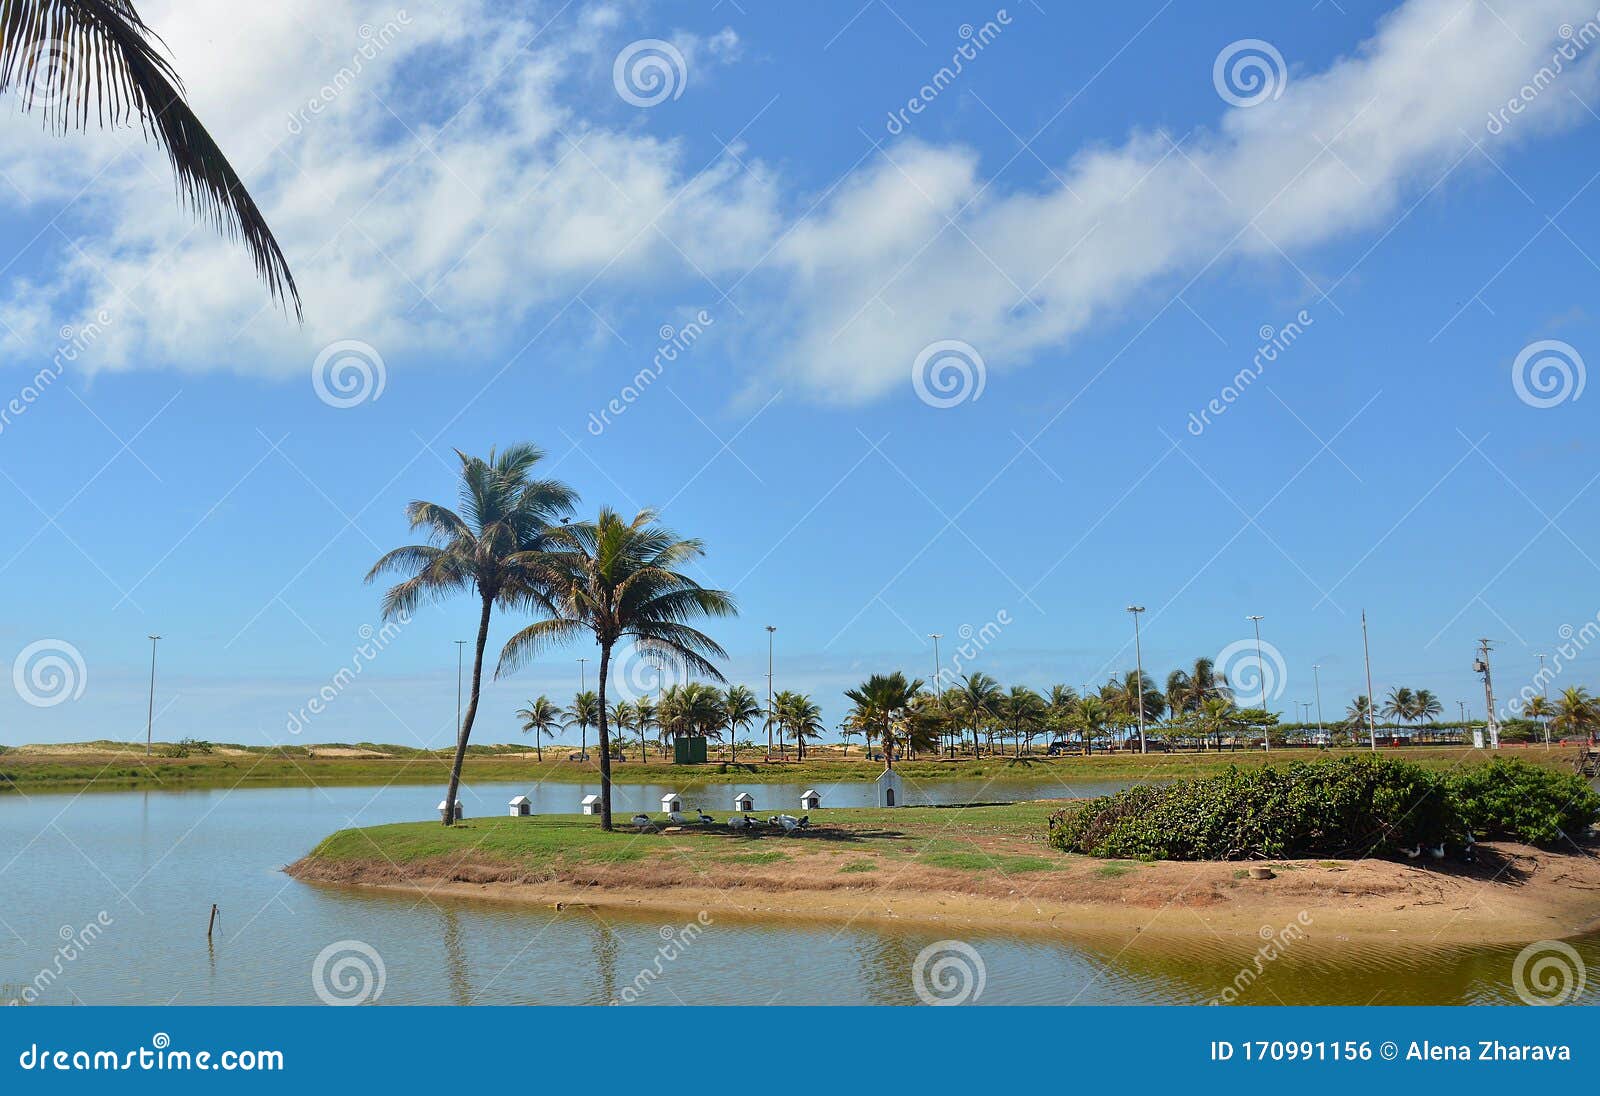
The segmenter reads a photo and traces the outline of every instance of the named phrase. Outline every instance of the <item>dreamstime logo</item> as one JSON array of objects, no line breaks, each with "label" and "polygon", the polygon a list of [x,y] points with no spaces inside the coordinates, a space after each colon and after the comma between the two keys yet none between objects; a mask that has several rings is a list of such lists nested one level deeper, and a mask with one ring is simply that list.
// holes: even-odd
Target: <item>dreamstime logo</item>
[{"label": "dreamstime logo", "polygon": [[409,27],[411,22],[408,12],[401,8],[394,18],[378,28],[364,22],[357,31],[362,40],[348,64],[341,67],[302,108],[290,115],[287,130],[292,135],[300,135],[313,119],[322,114],[360,78],[369,62],[373,61],[393,44],[403,28]]},{"label": "dreamstime logo", "polygon": [[1541,409],[1553,407],[1570,400],[1575,401],[1581,397],[1586,384],[1586,366],[1579,351],[1569,344],[1558,340],[1539,340],[1525,347],[1512,365],[1512,382],[1518,398],[1528,406]]},{"label": "dreamstime logo", "polygon": [[912,125],[914,118],[924,112],[965,70],[966,63],[975,61],[981,52],[994,42],[1013,20],[1007,9],[999,9],[993,18],[976,27],[970,23],[962,24],[957,32],[962,41],[952,55],[949,64],[938,69],[929,80],[920,87],[917,95],[907,100],[905,106],[888,114],[886,130],[890,135],[899,135]]},{"label": "dreamstime logo", "polygon": [[913,964],[911,978],[914,991],[923,1004],[940,1006],[959,1005],[979,1000],[986,986],[986,965],[977,950],[966,942],[957,940],[940,940],[920,950]]},{"label": "dreamstime logo", "polygon": [[296,711],[289,712],[285,727],[289,734],[298,735],[352,685],[365,669],[397,639],[402,629],[412,621],[409,613],[403,611],[377,628],[365,623],[357,630],[361,643],[354,648],[351,660],[337,670],[331,678]]},{"label": "dreamstime logo", "polygon": [[1287,685],[1286,661],[1280,651],[1269,643],[1259,643],[1254,638],[1237,641],[1224,648],[1213,663],[1235,694],[1248,698],[1263,697],[1263,703],[1270,703],[1282,697]]},{"label": "dreamstime logo", "polygon": [[1537,1006],[1561,1005],[1582,997],[1586,987],[1586,967],[1580,955],[1571,945],[1561,941],[1540,941],[1527,946],[1520,951],[1513,962],[1512,981],[1516,994],[1526,1005]]},{"label": "dreamstime logo", "polygon": [[81,326],[63,325],[59,330],[59,343],[49,365],[38,370],[31,378],[27,378],[19,392],[0,409],[0,433],[11,426],[35,404],[65,372],[68,365],[75,363],[98,341],[115,319],[111,313],[103,309]]},{"label": "dreamstime logo", "polygon": [[[29,983],[22,986],[8,986],[7,995],[12,1005],[30,1005],[38,1003],[46,992],[64,975],[67,967],[83,955],[115,922],[106,910],[100,910],[92,920],[79,927],[68,924],[61,925],[58,932],[61,943],[57,948],[50,964],[42,968]],[[12,995],[11,989],[18,991]]]},{"label": "dreamstime logo", "polygon": [[613,68],[613,83],[618,94],[625,102],[638,107],[653,107],[669,99],[677,100],[683,95],[687,82],[687,66],[683,54],[669,42],[658,39],[642,39],[629,44],[616,57]]},{"label": "dreamstime logo", "polygon": [[1217,995],[1207,1002],[1212,1005],[1232,1004],[1264,974],[1269,964],[1280,958],[1292,943],[1307,938],[1306,930],[1314,922],[1308,911],[1301,910],[1294,921],[1277,930],[1271,925],[1262,925],[1257,934],[1263,942],[1248,965],[1242,967],[1231,982]]},{"label": "dreamstime logo", "polygon": [[651,964],[641,969],[639,973],[610,1003],[615,1005],[636,1003],[664,974],[668,965],[684,955],[714,922],[706,910],[701,910],[695,919],[680,926],[664,925],[657,932],[662,941]]},{"label": "dreamstime logo", "polygon": [[605,429],[643,397],[651,385],[665,373],[667,367],[689,352],[715,320],[706,310],[700,310],[696,316],[677,329],[670,324],[661,326],[658,332],[660,342],[649,365],[639,370],[598,413],[591,412],[587,428],[591,435],[599,437]]},{"label": "dreamstime logo", "polygon": [[1220,97],[1233,106],[1244,108],[1254,107],[1264,102],[1281,98],[1288,82],[1287,66],[1281,53],[1271,43],[1258,39],[1245,39],[1236,41],[1223,49],[1216,58],[1213,70],[1213,83]]},{"label": "dreamstime logo", "polygon": [[82,697],[87,685],[87,671],[85,661],[77,648],[62,639],[43,639],[28,645],[17,656],[13,665],[13,684],[19,696],[33,707],[48,708]]},{"label": "dreamstime logo", "polygon": [[981,397],[986,386],[987,370],[983,357],[972,345],[960,340],[942,340],[927,345],[917,356],[911,368],[912,383],[918,398],[928,406],[942,409],[955,407],[970,400],[974,402]]},{"label": "dreamstime logo", "polygon": [[1559,26],[1558,33],[1563,42],[1552,53],[1549,63],[1543,66],[1499,109],[1490,113],[1486,125],[1487,132],[1495,136],[1500,135],[1547,90],[1600,38],[1600,13],[1575,29],[1570,23]]},{"label": "dreamstime logo", "polygon": [[342,940],[329,945],[318,954],[312,966],[312,982],[315,993],[323,1003],[332,1006],[360,1005],[380,998],[386,985],[386,967],[380,954],[370,945],[360,940]]},{"label": "dreamstime logo", "polygon": [[656,655],[636,647],[629,647],[608,666],[607,692],[618,700],[633,703],[645,698],[651,698],[664,689],[674,684],[672,668],[664,666]]},{"label": "dreamstime logo", "polygon": [[1007,610],[1001,608],[993,619],[977,627],[969,623],[962,624],[957,631],[958,642],[955,649],[946,661],[949,665],[941,666],[937,675],[937,683],[943,688],[952,688],[959,684],[964,670],[998,639],[1004,628],[1014,622]]},{"label": "dreamstime logo", "polygon": [[38,106],[48,118],[58,114],[57,108],[63,106],[68,98],[68,90],[75,82],[76,56],[60,39],[50,38],[39,41],[32,49],[25,60],[17,63],[24,70],[22,99],[26,110]]},{"label": "dreamstime logo", "polygon": [[313,363],[311,372],[313,387],[319,399],[330,407],[343,409],[378,400],[386,387],[387,373],[385,362],[376,348],[363,341],[346,339],[333,342],[324,348]]},{"label": "dreamstime logo", "polygon": [[1315,322],[1309,311],[1302,309],[1291,319],[1278,328],[1264,324],[1258,331],[1260,343],[1249,366],[1239,370],[1208,404],[1198,413],[1191,413],[1187,427],[1190,434],[1198,438],[1218,418],[1225,414],[1233,404],[1242,398],[1250,386],[1264,374],[1268,367],[1284,357]]}]

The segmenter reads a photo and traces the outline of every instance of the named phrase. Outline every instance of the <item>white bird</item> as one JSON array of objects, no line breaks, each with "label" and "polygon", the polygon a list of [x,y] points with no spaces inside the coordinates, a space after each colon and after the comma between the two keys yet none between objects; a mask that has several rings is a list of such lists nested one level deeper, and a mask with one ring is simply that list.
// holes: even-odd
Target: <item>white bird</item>
[{"label": "white bird", "polygon": [[687,824],[687,820],[681,812],[675,810],[668,813],[669,817],[672,822],[679,825]]},{"label": "white bird", "polygon": [[782,828],[787,833],[791,833],[800,828],[800,824],[799,820],[792,816],[784,814],[775,817],[774,822]]},{"label": "white bird", "polygon": [[632,817],[632,824],[641,829],[653,826],[653,820],[646,814],[640,813]]},{"label": "white bird", "polygon": [[1421,846],[1419,844],[1411,848],[1402,850],[1409,859],[1417,859],[1421,854]]},{"label": "white bird", "polygon": [[701,809],[697,808],[699,822],[704,825],[711,825],[715,824],[716,820]]},{"label": "white bird", "polygon": [[1445,844],[1441,841],[1436,847],[1432,847],[1428,849],[1429,856],[1435,860],[1442,860],[1445,856]]}]

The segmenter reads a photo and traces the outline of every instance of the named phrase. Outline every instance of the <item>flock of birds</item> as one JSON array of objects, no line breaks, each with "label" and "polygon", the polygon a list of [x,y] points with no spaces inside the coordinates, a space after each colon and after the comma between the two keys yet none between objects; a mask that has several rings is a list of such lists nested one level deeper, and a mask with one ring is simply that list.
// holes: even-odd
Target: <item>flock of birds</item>
[{"label": "flock of birds", "polygon": [[[1443,860],[1447,854],[1445,844],[1442,840],[1437,846],[1425,848],[1419,843],[1411,848],[1401,850],[1408,859],[1414,860],[1420,858],[1425,851],[1432,860]],[[1464,847],[1461,854],[1461,861],[1468,863],[1475,863],[1475,841],[1472,834],[1468,833]]]},{"label": "flock of birds", "polygon": [[[795,816],[784,814],[775,815],[765,820],[752,817],[748,812],[732,815],[726,823],[731,830],[752,832],[764,827],[781,831],[787,834],[810,828],[809,815]],[[670,823],[677,825],[717,825],[717,820],[697,807],[696,812],[697,818],[692,820],[679,811],[667,812]],[[649,814],[639,813],[632,817],[632,824],[641,831],[657,828],[658,824]]]}]

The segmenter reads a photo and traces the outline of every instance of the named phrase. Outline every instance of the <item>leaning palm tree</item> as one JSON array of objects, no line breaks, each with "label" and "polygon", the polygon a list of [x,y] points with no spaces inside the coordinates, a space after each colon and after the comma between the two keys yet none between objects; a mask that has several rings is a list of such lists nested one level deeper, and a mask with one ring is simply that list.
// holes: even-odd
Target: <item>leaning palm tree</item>
[{"label": "leaning palm tree", "polygon": [[733,760],[737,761],[737,746],[736,735],[742,729],[747,731],[752,724],[763,715],[763,710],[757,697],[748,687],[741,685],[732,685],[722,695],[722,716],[723,726],[727,731]]},{"label": "leaning palm tree", "polygon": [[534,733],[537,759],[542,763],[542,738],[551,737],[568,726],[565,710],[551,701],[547,696],[542,695],[530,702],[526,708],[520,709],[515,713],[521,724],[523,733]]},{"label": "leaning palm tree", "polygon": [[211,222],[228,237],[241,239],[274,299],[291,303],[297,318],[302,318],[300,298],[287,262],[264,217],[226,157],[185,100],[184,89],[173,65],[157,50],[160,41],[129,0],[0,0],[0,93],[15,89],[20,109],[39,113],[46,128],[57,133],[87,130],[92,123],[116,127],[136,121],[166,153],[176,178],[179,198],[199,218]]},{"label": "leaning palm tree", "polygon": [[[555,519],[571,509],[577,495],[566,485],[551,479],[533,479],[532,472],[545,455],[536,445],[518,444],[498,453],[492,449],[487,459],[456,452],[462,464],[458,512],[436,503],[414,500],[406,509],[412,530],[427,531],[429,543],[398,548],[383,555],[365,577],[368,583],[387,571],[410,575],[386,591],[381,609],[384,618],[408,617],[422,602],[470,592],[477,594],[480,606],[469,702],[461,720],[445,803],[455,804],[461,770],[479,701],[483,658],[493,608],[523,604],[542,578],[535,565],[548,545]],[[454,811],[444,811],[445,825],[453,823]]]},{"label": "leaning palm tree", "polygon": [[734,616],[737,607],[728,592],[704,588],[678,569],[704,555],[702,542],[683,539],[655,522],[655,512],[643,509],[630,521],[606,507],[593,522],[574,523],[551,530],[551,550],[539,552],[527,561],[540,578],[529,586],[528,603],[551,614],[514,634],[504,647],[496,675],[514,671],[543,647],[591,634],[599,646],[599,721],[602,829],[612,829],[610,752],[605,700],[613,647],[626,638],[645,653],[659,656],[663,662],[720,681],[723,676],[710,659],[727,657],[722,647],[686,622],[702,616]]}]

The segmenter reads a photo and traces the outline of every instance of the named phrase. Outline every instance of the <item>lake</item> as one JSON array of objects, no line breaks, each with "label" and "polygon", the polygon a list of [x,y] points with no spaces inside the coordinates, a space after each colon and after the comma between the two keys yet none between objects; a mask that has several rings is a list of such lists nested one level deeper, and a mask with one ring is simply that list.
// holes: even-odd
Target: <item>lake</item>
[{"label": "lake", "polygon": [[[323,994],[373,998],[378,1004],[915,1004],[917,958],[941,933],[879,926],[742,921],[710,911],[708,921],[361,892],[297,883],[279,870],[335,829],[437,817],[438,786],[395,786],[3,795],[0,801],[0,1001],[34,995],[40,1004],[316,1004]],[[1249,1004],[1437,1004],[1515,1002],[1510,973],[1518,948],[1340,947],[1309,939],[1287,946],[1282,957],[1258,965],[1255,941],[1185,941],[1181,948],[1158,941],[1099,939],[1088,924],[1082,940],[967,932],[923,961],[924,980],[949,978],[983,1004],[1205,1004],[1249,971],[1237,1000]],[[656,811],[663,791],[682,791],[685,805],[723,816],[737,791],[754,794],[758,811],[796,810],[802,786],[764,784],[671,789],[647,785],[617,785],[616,812]],[[1112,781],[1046,785],[972,781],[920,789],[920,802],[992,801],[1105,794],[1122,785]],[[539,812],[574,813],[587,786],[480,784],[462,790],[467,815],[502,814],[511,795],[528,793]],[[870,784],[820,786],[825,806],[870,806]],[[1589,971],[1600,971],[1600,937],[1574,942]],[[209,946],[205,929],[213,902],[221,921]]]}]

